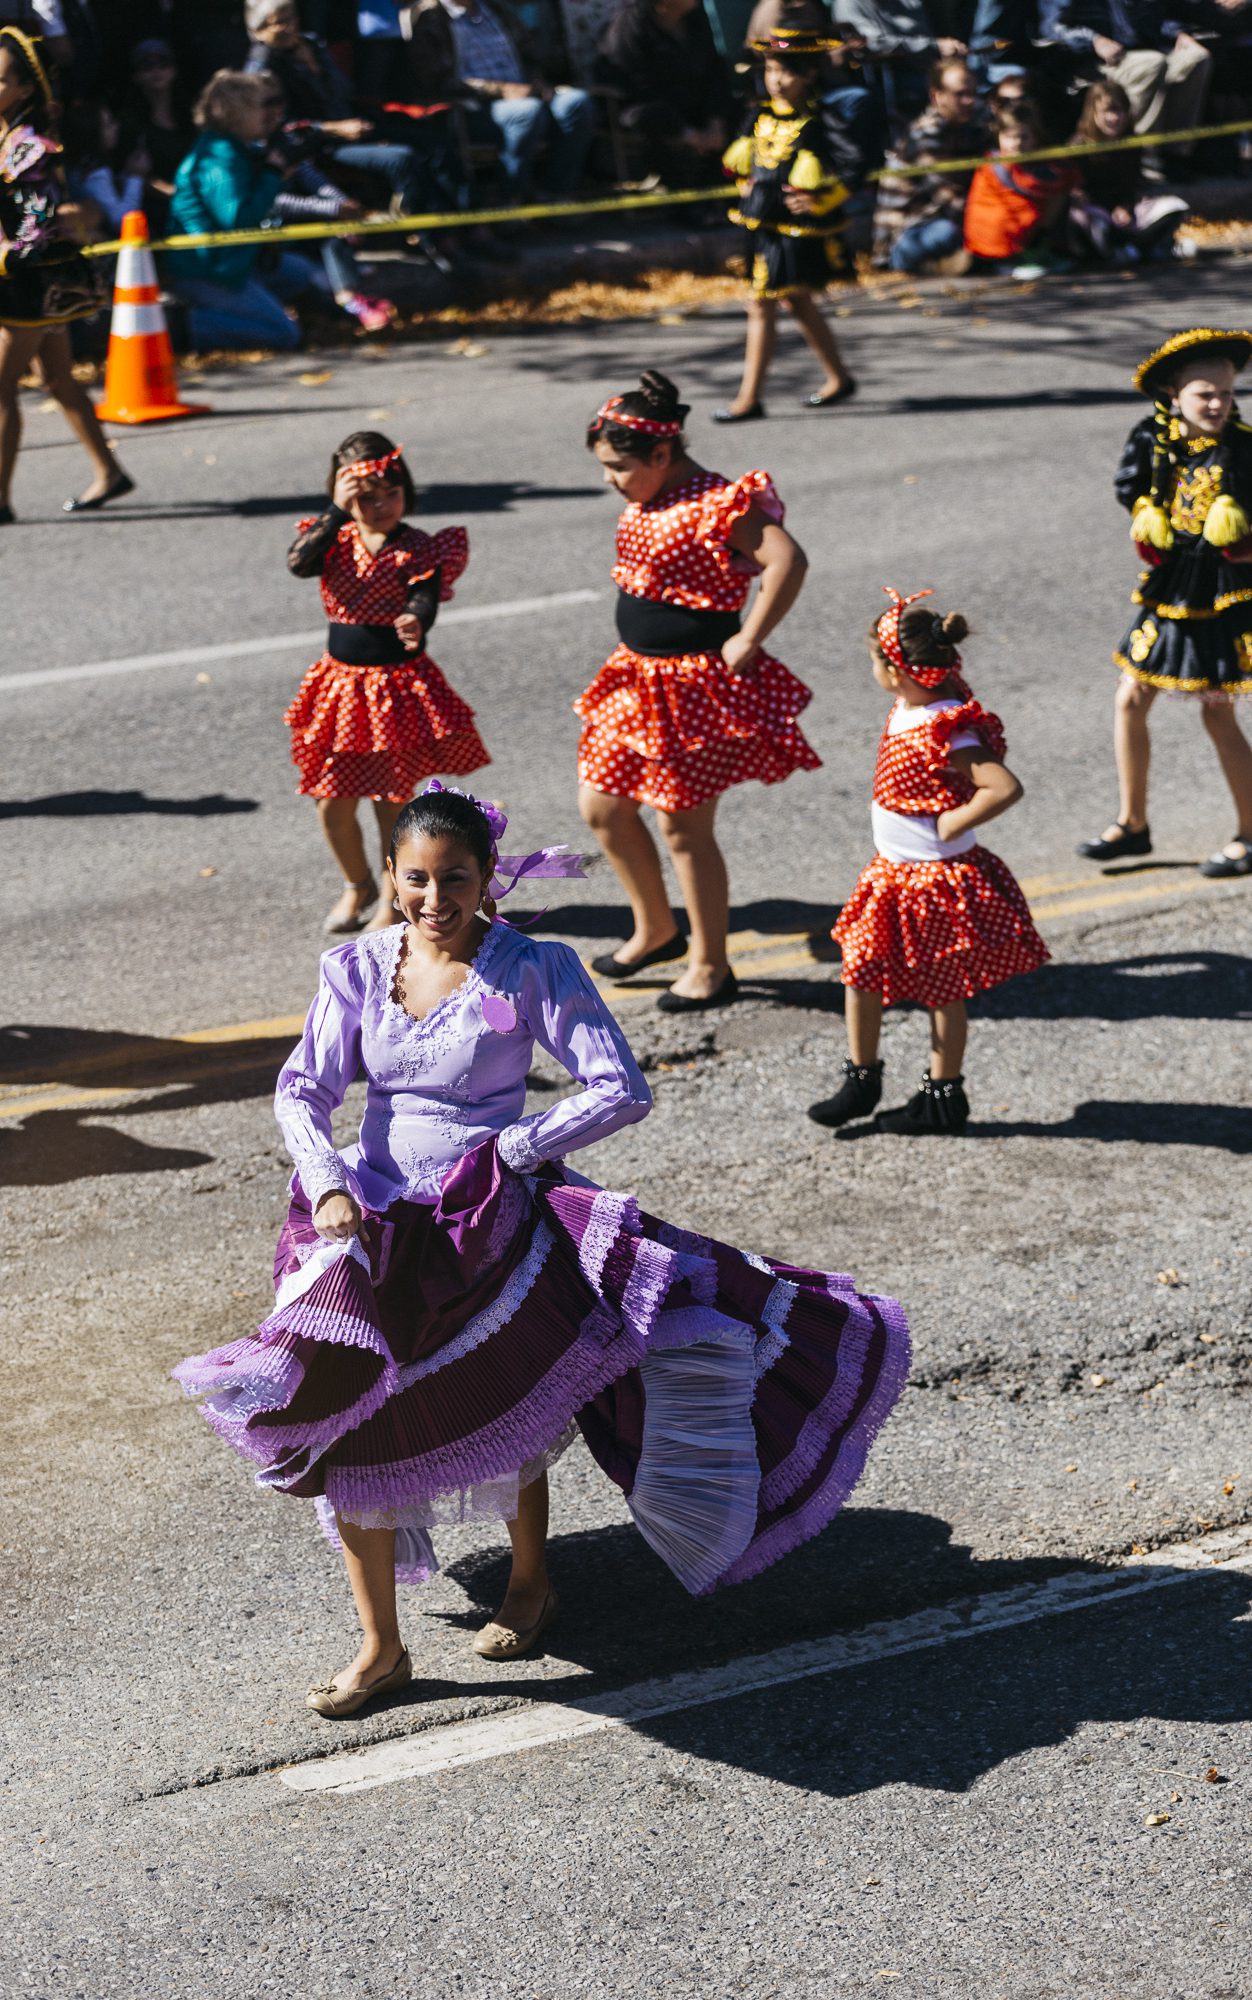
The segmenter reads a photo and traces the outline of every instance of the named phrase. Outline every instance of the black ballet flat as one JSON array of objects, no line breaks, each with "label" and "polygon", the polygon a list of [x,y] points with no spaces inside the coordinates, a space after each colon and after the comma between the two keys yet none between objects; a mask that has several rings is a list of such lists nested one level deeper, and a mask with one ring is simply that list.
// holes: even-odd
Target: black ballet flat
[{"label": "black ballet flat", "polygon": [[14,524],[17,518],[11,506],[5,504],[0,506],[0,527]]},{"label": "black ballet flat", "polygon": [[110,484],[104,493],[90,498],[73,498],[63,503],[62,513],[69,515],[97,511],[113,500],[126,496],[135,490],[135,483],[126,473],[120,473]]},{"label": "black ballet flat", "polygon": [[830,408],[853,397],[857,393],[858,385],[854,378],[848,377],[838,390],[826,393],[814,392],[804,399],[805,407],[816,409]]},{"label": "black ballet flat", "polygon": [[1150,829],[1147,825],[1137,831],[1130,830],[1123,823],[1117,822],[1121,837],[1112,841],[1102,836],[1079,844],[1076,850],[1080,857],[1102,862],[1128,857],[1146,856],[1152,852]]},{"label": "black ballet flat", "polygon": [[1220,850],[1198,865],[1201,875],[1211,878],[1227,878],[1252,874],[1252,843],[1238,836],[1237,842],[1243,849],[1243,854],[1235,858]]},{"label": "black ballet flat", "polygon": [[663,945],[637,959],[627,962],[618,961],[612,954],[604,954],[591,961],[592,970],[600,977],[623,981],[648,968],[680,958],[685,955],[688,945],[687,935],[677,930],[673,937]]},{"label": "black ballet flat", "polygon": [[758,400],[745,412],[737,412],[729,408],[722,408],[714,411],[712,419],[715,423],[722,425],[730,425],[765,419],[767,415],[766,407]]},{"label": "black ballet flat", "polygon": [[662,994],[656,1002],[658,1010],[668,1014],[682,1014],[706,1011],[733,1003],[740,997],[738,982],[734,972],[730,970],[715,993],[705,998],[692,998],[678,995],[671,989]]}]

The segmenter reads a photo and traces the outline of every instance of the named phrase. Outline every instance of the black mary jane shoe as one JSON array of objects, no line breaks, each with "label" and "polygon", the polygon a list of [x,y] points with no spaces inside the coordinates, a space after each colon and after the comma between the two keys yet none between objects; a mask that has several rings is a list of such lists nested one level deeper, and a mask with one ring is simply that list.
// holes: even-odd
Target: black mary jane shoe
[{"label": "black mary jane shoe", "polygon": [[739,986],[734,971],[730,970],[720,985],[713,994],[704,998],[692,998],[676,994],[671,988],[659,997],[656,1004],[659,1011],[669,1014],[683,1014],[707,1011],[733,1003],[739,998]]},{"label": "black mary jane shoe", "polygon": [[11,506],[3,503],[0,507],[0,527],[14,524],[17,518]]},{"label": "black mary jane shoe", "polygon": [[711,420],[720,425],[730,425],[765,419],[768,414],[763,403],[757,400],[746,411],[738,412],[728,407],[715,410]]},{"label": "black mary jane shoe", "polygon": [[1213,878],[1228,878],[1252,874],[1252,843],[1240,836],[1229,844],[1242,846],[1243,852],[1239,857],[1233,857],[1223,851],[1213,854],[1200,864],[1199,871],[1202,876]]},{"label": "black mary jane shoe", "polygon": [[1111,861],[1122,858],[1146,856],[1152,852],[1150,828],[1146,824],[1142,829],[1133,831],[1117,821],[1121,837],[1113,840],[1101,836],[1078,844],[1076,851],[1080,857],[1100,862]]},{"label": "black mary jane shoe", "polygon": [[848,376],[838,390],[826,393],[815,392],[804,398],[804,406],[813,409],[826,409],[831,408],[855,396],[858,390],[858,384],[854,378]]},{"label": "black mary jane shoe", "polygon": [[135,490],[135,483],[126,473],[119,473],[102,494],[84,498],[73,498],[63,503],[62,512],[68,515],[97,511],[114,500],[124,497]]},{"label": "black mary jane shoe", "polygon": [[960,1135],[967,1123],[970,1109],[962,1077],[938,1080],[925,1075],[919,1089],[905,1106],[876,1114],[874,1122],[875,1131],[903,1136]]},{"label": "black mary jane shoe", "polygon": [[651,967],[684,957],[688,947],[687,935],[677,930],[670,940],[639,958],[628,962],[620,961],[611,954],[605,954],[591,960],[592,970],[600,977],[621,981],[627,980],[636,974]]},{"label": "black mary jane shoe", "polygon": [[842,1067],[843,1083],[832,1097],[810,1105],[806,1113],[810,1119],[826,1128],[838,1128],[855,1119],[868,1117],[875,1109],[882,1095],[883,1064],[881,1060],[865,1065],[858,1065],[846,1058]]}]

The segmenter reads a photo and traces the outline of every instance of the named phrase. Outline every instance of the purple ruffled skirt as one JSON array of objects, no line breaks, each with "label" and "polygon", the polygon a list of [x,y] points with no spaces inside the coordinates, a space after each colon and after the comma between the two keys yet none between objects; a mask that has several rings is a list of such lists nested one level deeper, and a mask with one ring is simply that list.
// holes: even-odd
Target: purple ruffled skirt
[{"label": "purple ruffled skirt", "polygon": [[749,1578],[827,1525],[848,1497],[907,1377],[911,1352],[905,1316],[895,1300],[857,1293],[849,1277],[788,1266],[694,1236],[642,1214],[634,1199],[552,1171],[524,1179],[502,1165],[490,1141],[457,1163],[435,1204],[403,1201],[366,1218],[361,1237],[343,1246],[319,1238],[297,1180],[276,1255],[277,1308],[253,1336],[183,1362],[174,1372],[213,1427],[258,1469],[258,1484],[315,1501],[325,1532],[335,1541],[335,1517],[397,1528],[397,1576],[417,1582],[437,1568],[428,1531],[442,1520],[513,1514],[518,1487],[555,1459],[578,1427],[601,1468],[621,1487],[643,1536],[693,1594]]}]

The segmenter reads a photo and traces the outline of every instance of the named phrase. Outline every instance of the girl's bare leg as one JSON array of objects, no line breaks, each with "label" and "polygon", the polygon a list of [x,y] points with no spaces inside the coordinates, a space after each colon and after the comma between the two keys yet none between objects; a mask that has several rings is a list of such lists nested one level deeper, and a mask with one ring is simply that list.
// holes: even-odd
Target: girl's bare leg
[{"label": "girl's bare leg", "polygon": [[657,847],[643,821],[637,800],[613,796],[583,784],[579,791],[579,808],[584,821],[595,834],[629,898],[634,927],[631,935],[616,954],[625,965],[670,941],[676,932]]},{"label": "girl's bare leg", "polygon": [[367,926],[371,930],[388,928],[401,920],[388,886],[386,874],[386,865],[389,858],[391,833],[402,809],[403,803],[383,799],[373,801],[380,842],[380,864],[379,880],[383,884],[377,910]]},{"label": "girl's bare leg", "polygon": [[966,1047],[968,1026],[967,1007],[963,1000],[930,1010],[931,1042],[930,1075],[935,1080],[950,1080],[961,1076]]},{"label": "girl's bare leg", "polygon": [[882,996],[879,992],[848,986],[845,990],[845,1022],[850,1060],[859,1067],[873,1064],[878,1058],[883,1010]]},{"label": "girl's bare leg", "polygon": [[395,1531],[388,1529],[366,1529],[336,1516],[352,1593],[362,1629],[362,1643],[352,1662],[334,1676],[332,1686],[348,1691],[387,1676],[396,1666],[404,1649],[397,1622],[395,1578]]},{"label": "girl's bare leg", "polygon": [[[1119,786],[1119,822],[1132,831],[1140,831],[1146,826],[1150,753],[1148,714],[1158,691],[1123,674],[1116,693],[1114,740]],[[1105,830],[1104,838],[1117,839],[1119,830],[1114,826]]]},{"label": "girl's bare leg", "polygon": [[43,328],[0,328],[0,505],[9,505],[13,473],[21,441],[22,425],[18,385],[34,360],[43,337]]},{"label": "girl's bare leg", "polygon": [[506,1594],[495,1621],[510,1630],[524,1632],[540,1618],[550,1589],[550,1581],[546,1564],[546,1546],[549,1516],[549,1480],[545,1473],[519,1490],[517,1517],[508,1523],[512,1552],[512,1566]]},{"label": "girl's bare leg", "polygon": [[317,800],[319,819],[323,832],[344,877],[345,888],[328,917],[328,923],[346,923],[368,906],[378,892],[371,872],[357,815],[357,800],[348,797]]},{"label": "girl's bare leg", "polygon": [[73,376],[71,344],[68,329],[62,326],[43,331],[38,360],[40,373],[49,393],[60,405],[71,427],[83,445],[93,465],[95,476],[80,498],[96,498],[104,494],[123,470],[111,451],[86,390]]},{"label": "girl's bare leg", "polygon": [[820,393],[833,393],[843,387],[848,378],[848,372],[834,335],[813,293],[804,291],[789,294],[786,302],[806,341],[823,365],[824,375]]},{"label": "girl's bare leg", "polygon": [[729,407],[735,414],[743,414],[752,409],[759,398],[774,355],[776,340],[776,304],[774,300],[749,297],[746,308],[747,315],[744,364],[739,390]]},{"label": "girl's bare leg", "polygon": [[1202,707],[1204,725],[1214,745],[1234,802],[1238,825],[1237,840],[1252,843],[1252,747],[1241,728],[1233,700],[1220,702],[1205,702]]},{"label": "girl's bare leg", "polygon": [[729,972],[727,938],[729,915],[729,889],[726,863],[715,838],[714,825],[717,803],[716,797],[690,811],[657,815],[680,883],[690,925],[689,964],[670,990],[684,998],[707,998],[717,991]]}]

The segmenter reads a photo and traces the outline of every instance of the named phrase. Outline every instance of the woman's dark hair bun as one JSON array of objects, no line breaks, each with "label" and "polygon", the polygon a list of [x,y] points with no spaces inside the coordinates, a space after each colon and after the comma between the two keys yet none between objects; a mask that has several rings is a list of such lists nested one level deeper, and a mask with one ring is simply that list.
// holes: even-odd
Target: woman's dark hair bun
[{"label": "woman's dark hair bun", "polygon": [[943,618],[941,628],[943,636],[951,645],[958,645],[968,635],[970,628],[967,620],[964,615],[958,612],[951,612]]},{"label": "woman's dark hair bun", "polygon": [[639,380],[638,395],[650,414],[654,414],[658,420],[683,422],[688,414],[689,406],[681,402],[677,386],[665,375],[659,371],[650,369],[643,372]]}]

